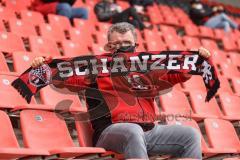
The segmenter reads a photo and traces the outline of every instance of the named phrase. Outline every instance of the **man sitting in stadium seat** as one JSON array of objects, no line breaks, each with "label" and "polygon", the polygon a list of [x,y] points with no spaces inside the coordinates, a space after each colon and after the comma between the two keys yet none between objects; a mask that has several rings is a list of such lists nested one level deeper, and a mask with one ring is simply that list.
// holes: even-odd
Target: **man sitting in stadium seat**
[{"label": "man sitting in stadium seat", "polygon": [[[86,89],[85,95],[89,113],[90,114],[92,126],[94,130],[93,141],[94,146],[101,147],[119,153],[123,153],[125,158],[129,158],[148,159],[148,155],[157,155],[164,154],[171,155],[179,157],[202,159],[201,144],[201,138],[198,131],[190,127],[178,125],[162,125],[154,123],[153,114],[155,116],[153,98],[138,98],[131,94],[118,92],[117,90],[114,90],[115,85],[122,85],[122,88],[129,88],[129,86],[124,86],[129,79],[131,80],[128,84],[132,85],[132,81],[139,82],[130,76],[125,76],[125,78],[119,79],[118,83],[114,84],[114,80],[109,77],[93,80],[89,85],[90,89]],[[136,47],[137,37],[136,31],[133,25],[122,21],[111,26],[108,32],[108,43],[105,47],[106,50],[112,53],[121,50],[121,52],[134,52]],[[168,74],[160,78],[173,85],[177,83],[187,81],[191,76],[187,74]],[[47,60],[42,57],[38,57],[33,60],[32,67],[36,67],[42,65]],[[200,48],[198,53],[207,58],[211,55],[206,49]],[[115,104],[114,97],[119,100],[116,108],[110,108]],[[108,92],[103,92],[104,89]]]},{"label": "man sitting in stadium seat", "polygon": [[141,18],[138,14],[138,12],[143,12],[140,10],[138,10],[138,8],[131,7],[123,11],[122,12],[122,8],[112,0],[103,0],[96,4],[96,5],[94,9],[96,15],[99,21],[104,22],[110,22],[114,23],[123,22],[127,22],[132,24],[137,28],[141,30],[142,30],[145,28],[151,28],[151,25],[147,24],[144,24]]},{"label": "man sitting in stadium seat", "polygon": [[85,8],[79,7],[81,8],[73,8],[72,6],[75,2],[77,0],[34,0],[32,4],[33,9],[45,15],[50,14],[56,14],[68,17],[71,21],[73,18],[77,18],[88,19],[88,10]]},{"label": "man sitting in stadium seat", "polygon": [[200,0],[192,0],[191,3],[190,13],[190,17],[194,23],[198,25],[203,25],[212,28],[221,28],[225,30],[225,32],[229,32],[231,29],[238,29],[239,27],[239,25],[237,24],[232,20],[223,12],[224,10],[225,9],[221,6],[216,6],[212,8],[206,5],[202,4]]}]

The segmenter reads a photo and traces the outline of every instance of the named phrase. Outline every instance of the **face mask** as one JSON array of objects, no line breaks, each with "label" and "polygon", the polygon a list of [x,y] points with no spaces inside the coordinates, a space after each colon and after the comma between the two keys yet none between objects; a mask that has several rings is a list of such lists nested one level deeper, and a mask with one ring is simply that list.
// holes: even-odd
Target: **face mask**
[{"label": "face mask", "polygon": [[119,52],[127,53],[125,52],[135,52],[135,50],[136,46],[123,46],[116,50],[117,54]]}]

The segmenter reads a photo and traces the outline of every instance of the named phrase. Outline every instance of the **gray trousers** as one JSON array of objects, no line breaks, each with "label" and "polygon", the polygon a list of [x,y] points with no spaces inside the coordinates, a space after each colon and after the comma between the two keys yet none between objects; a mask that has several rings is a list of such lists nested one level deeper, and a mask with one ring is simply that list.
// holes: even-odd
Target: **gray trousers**
[{"label": "gray trousers", "polygon": [[208,20],[204,25],[211,28],[220,28],[224,29],[225,32],[228,32],[232,29],[230,28],[236,29],[238,28],[238,24],[237,24],[232,20],[224,13],[221,13],[221,14],[214,16],[209,19]]},{"label": "gray trousers", "polygon": [[104,130],[101,135],[96,145],[98,147],[102,147],[109,150],[119,153],[123,153],[125,158],[131,158],[148,159],[148,156],[161,155],[165,154],[167,155],[171,155],[175,157],[189,158],[202,159],[201,144],[201,137],[198,131],[190,127],[178,125],[156,125],[152,130],[144,132],[142,128],[138,125],[133,123],[117,123],[111,125]]}]

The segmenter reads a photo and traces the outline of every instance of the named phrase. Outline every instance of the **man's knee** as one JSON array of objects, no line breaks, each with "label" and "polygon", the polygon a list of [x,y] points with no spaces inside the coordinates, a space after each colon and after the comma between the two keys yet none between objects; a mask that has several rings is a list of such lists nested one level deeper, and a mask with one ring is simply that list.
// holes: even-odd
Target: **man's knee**
[{"label": "man's knee", "polygon": [[191,127],[187,127],[186,130],[186,135],[189,137],[190,141],[191,142],[195,144],[199,144],[200,146],[201,142],[201,135],[197,129]]}]

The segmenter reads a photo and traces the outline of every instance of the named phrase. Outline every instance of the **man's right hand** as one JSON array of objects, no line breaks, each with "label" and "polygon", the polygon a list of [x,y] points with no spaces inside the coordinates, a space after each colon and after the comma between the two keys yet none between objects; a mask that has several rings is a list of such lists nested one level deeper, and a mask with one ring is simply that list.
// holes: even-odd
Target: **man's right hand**
[{"label": "man's right hand", "polygon": [[33,68],[38,67],[42,65],[47,61],[51,59],[51,57],[43,58],[45,57],[37,57],[32,61],[31,65]]}]

